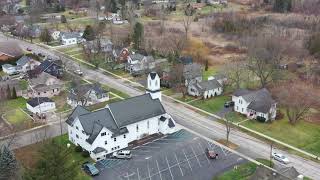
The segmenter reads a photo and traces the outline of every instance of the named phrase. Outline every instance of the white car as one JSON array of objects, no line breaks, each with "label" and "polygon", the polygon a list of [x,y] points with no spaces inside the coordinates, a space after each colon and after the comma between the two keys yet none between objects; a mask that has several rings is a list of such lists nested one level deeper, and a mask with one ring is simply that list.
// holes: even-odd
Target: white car
[{"label": "white car", "polygon": [[128,150],[121,150],[119,151],[115,152],[112,154],[112,158],[113,157],[120,159],[130,159],[132,156],[131,152]]},{"label": "white car", "polygon": [[287,164],[291,161],[287,160],[289,159],[284,156],[284,155],[277,153],[273,152],[272,155],[272,157],[276,160],[285,164]]},{"label": "white car", "polygon": [[83,72],[79,69],[77,70],[75,70],[74,73],[80,76],[84,75],[83,74]]}]

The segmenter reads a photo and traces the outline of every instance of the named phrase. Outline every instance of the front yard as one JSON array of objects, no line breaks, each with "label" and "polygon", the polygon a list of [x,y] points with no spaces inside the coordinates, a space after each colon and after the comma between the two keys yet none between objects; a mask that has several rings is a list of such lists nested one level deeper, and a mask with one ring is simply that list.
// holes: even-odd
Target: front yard
[{"label": "front yard", "polygon": [[298,122],[296,125],[291,125],[286,115],[283,119],[275,121],[271,123],[262,123],[252,120],[241,123],[244,126],[257,131],[274,138],[294,146],[302,149],[319,156],[320,154],[320,126],[318,125],[303,121]]},{"label": "front yard", "polygon": [[225,102],[230,100],[230,97],[226,96],[216,96],[218,97],[214,97],[210,99],[208,99],[202,100],[202,99],[191,102],[190,105],[192,105],[208,112],[212,113],[216,113],[223,109],[224,108],[224,104]]},{"label": "front yard", "polygon": [[15,126],[21,124],[27,123],[32,121],[31,117],[29,116],[24,112],[20,109],[13,109],[15,110],[8,111],[4,116],[5,119],[11,124]]}]

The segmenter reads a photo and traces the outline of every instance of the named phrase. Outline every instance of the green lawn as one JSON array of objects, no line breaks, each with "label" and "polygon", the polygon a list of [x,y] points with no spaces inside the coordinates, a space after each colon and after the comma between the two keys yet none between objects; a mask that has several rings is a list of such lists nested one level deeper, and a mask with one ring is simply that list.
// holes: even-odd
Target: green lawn
[{"label": "green lawn", "polygon": [[212,76],[216,74],[219,68],[216,66],[210,66],[207,71],[203,71],[203,80],[207,80],[209,76]]},{"label": "green lawn", "polygon": [[222,109],[224,108],[224,103],[229,100],[230,100],[230,97],[226,96],[218,96],[210,99],[202,100],[197,100],[190,103],[190,105],[192,105],[199,108],[209,112],[212,113],[216,113]]},{"label": "green lawn", "polygon": [[21,90],[27,90],[28,86],[28,82],[25,80],[20,80],[19,82],[19,86]]},{"label": "green lawn", "polygon": [[[76,55],[72,55],[72,57],[77,58],[82,60],[86,59],[84,58],[84,54],[74,54]],[[78,51],[78,53],[79,53],[79,52]]]},{"label": "green lawn", "polygon": [[113,92],[113,93],[118,95],[119,96],[123,98],[129,98],[130,96],[129,95],[118,90],[107,86],[105,85],[100,85],[104,88],[103,89]]},{"label": "green lawn", "polygon": [[26,113],[19,109],[16,109],[6,112],[5,118],[9,123],[13,125],[18,125],[29,121],[33,121],[32,120]]},{"label": "green lawn", "polygon": [[7,75],[6,74],[5,72],[1,71],[0,72],[0,77]]},{"label": "green lawn", "polygon": [[256,121],[252,120],[253,121],[247,121],[241,124],[247,127],[284,142],[307,151],[316,155],[320,156],[320,125],[310,123],[303,121],[298,122],[296,125],[291,125],[285,116],[284,119],[275,121],[271,123],[260,123]]},{"label": "green lawn", "polygon": [[[217,177],[213,178],[213,180],[245,180],[249,178],[255,171],[258,166],[258,165],[252,162],[249,162],[239,165],[237,169],[232,169],[228,171]],[[270,165],[270,161],[268,160],[262,159],[258,159],[256,160],[268,166]],[[272,165],[273,167],[273,164]]]},{"label": "green lawn", "polygon": [[22,109],[26,107],[26,104],[27,100],[21,97],[18,97],[20,98],[9,100],[8,100],[0,102],[0,112],[4,112],[14,109],[18,108],[22,108]]},{"label": "green lawn", "polygon": [[231,122],[235,122],[235,123],[243,121],[247,119],[246,117],[242,115],[237,113],[238,112],[231,111],[233,112],[228,113],[227,118],[229,118],[233,121]]}]

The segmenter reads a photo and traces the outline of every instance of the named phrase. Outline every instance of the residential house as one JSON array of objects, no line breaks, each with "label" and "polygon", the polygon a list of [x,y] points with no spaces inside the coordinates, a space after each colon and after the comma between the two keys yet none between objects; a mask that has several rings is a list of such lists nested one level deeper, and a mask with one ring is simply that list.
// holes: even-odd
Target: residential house
[{"label": "residential house", "polygon": [[[76,145],[81,146],[84,150],[88,151],[91,157],[92,158],[97,161],[105,158],[107,154],[112,153],[121,149],[127,148],[131,142],[141,139],[149,135],[161,133],[164,134],[169,134],[176,131],[175,121],[172,118],[166,111],[162,105],[160,100],[150,92],[150,93],[111,103],[101,110],[91,112],[78,105],[69,117],[66,122],[67,123],[69,140]],[[160,81],[157,86],[160,91]],[[146,89],[152,89],[154,88],[148,87]],[[152,81],[156,80],[158,78],[154,78]],[[150,82],[154,84],[155,82]]]},{"label": "residential house", "polygon": [[54,30],[55,31],[51,31],[51,36],[53,39],[54,40],[59,40],[60,36],[60,31]]},{"label": "residential house", "polygon": [[10,64],[6,64],[2,65],[2,71],[7,74],[9,75],[13,75],[19,73],[16,68],[16,67]]},{"label": "residential house", "polygon": [[108,39],[102,38],[102,39],[90,41],[87,41],[83,42],[84,47],[87,51],[91,51],[91,53],[95,53],[99,51],[102,52],[107,53],[111,53],[113,49],[113,43]]},{"label": "residential house", "polygon": [[28,110],[34,114],[39,115],[39,116],[45,114],[49,112],[54,112],[56,110],[56,106],[54,101],[46,97],[36,97],[38,98],[33,98],[27,101],[26,106]]},{"label": "residential house", "polygon": [[17,43],[8,41],[4,41],[6,42],[0,42],[0,62],[3,61],[7,61],[11,59],[17,58],[23,55],[23,51]]},{"label": "residential house", "polygon": [[276,108],[277,103],[273,99],[271,95],[267,89],[264,88],[259,90],[253,91],[245,89],[239,89],[234,92],[232,96],[232,101],[235,103],[234,108],[235,111],[245,115],[249,118],[252,119],[257,119],[265,122],[270,120],[274,120],[276,116]]},{"label": "residential house", "polygon": [[71,89],[69,94],[67,98],[67,102],[70,106],[74,108],[79,105],[84,106],[92,105],[98,103],[106,101],[110,100],[109,99],[109,95],[108,91],[104,90],[101,86],[100,84],[83,84],[85,85],[80,85],[76,87]]},{"label": "residential house", "polygon": [[61,78],[63,74],[62,60],[56,60],[46,59],[45,61],[41,62],[41,64],[34,69],[34,73],[37,75],[42,74],[40,73],[45,72],[49,74],[58,78]]},{"label": "residential house", "polygon": [[217,79],[211,78],[206,81],[197,82],[199,81],[197,81],[189,84],[187,88],[187,91],[189,95],[198,97],[202,96],[205,99],[221,95],[223,91],[223,86]]},{"label": "residential house", "polygon": [[72,45],[83,42],[85,40],[82,37],[83,33],[79,32],[61,32],[60,35],[60,41],[62,45]]},{"label": "residential house", "polygon": [[115,47],[114,49],[113,47],[112,54],[112,59],[113,59],[117,62],[122,63],[126,63],[128,60],[129,54],[130,56],[129,50],[126,48]]},{"label": "residential house", "polygon": [[155,61],[153,57],[151,56],[145,56],[141,54],[137,53],[134,53],[128,57],[128,59],[127,63],[125,67],[126,70],[133,74],[139,74],[149,70],[151,70],[155,68]]},{"label": "residential house", "polygon": [[62,81],[61,81],[57,78],[45,72],[42,73],[37,75],[37,77],[30,79],[29,80],[29,86],[27,96],[27,98],[40,97],[52,97],[58,95],[59,95],[60,92],[63,85]]},{"label": "residential house", "polygon": [[30,57],[28,56],[22,56],[16,63],[17,66],[16,67],[19,72],[23,72],[26,73],[26,72],[34,69],[41,64],[40,62],[36,61]]},{"label": "residential house", "polygon": [[197,82],[201,82],[202,80],[202,75],[203,69],[201,65],[196,63],[190,63],[192,64],[188,64],[184,65],[183,70],[183,75],[185,82],[185,86],[188,87],[188,85]]}]

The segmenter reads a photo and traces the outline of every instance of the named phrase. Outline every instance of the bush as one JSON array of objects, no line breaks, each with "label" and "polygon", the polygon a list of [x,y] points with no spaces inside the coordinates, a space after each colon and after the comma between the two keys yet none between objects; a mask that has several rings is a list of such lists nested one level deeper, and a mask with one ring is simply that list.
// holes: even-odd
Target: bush
[{"label": "bush", "polygon": [[82,152],[82,156],[85,158],[89,157],[90,156],[89,152],[85,150],[85,151]]},{"label": "bush", "polygon": [[319,56],[320,54],[320,33],[318,33],[320,32],[312,34],[310,37],[308,37],[306,44],[306,48],[310,51],[308,52],[312,55]]},{"label": "bush", "polygon": [[275,120],[276,118],[276,120],[280,120],[284,118],[284,114],[279,110],[278,109],[276,116]]},{"label": "bush", "polygon": [[82,147],[78,145],[78,146],[75,147],[75,152],[82,152]]},{"label": "bush", "polygon": [[256,116],[258,117],[256,118],[258,122],[263,122],[263,124],[266,120],[266,118],[260,116]]}]

